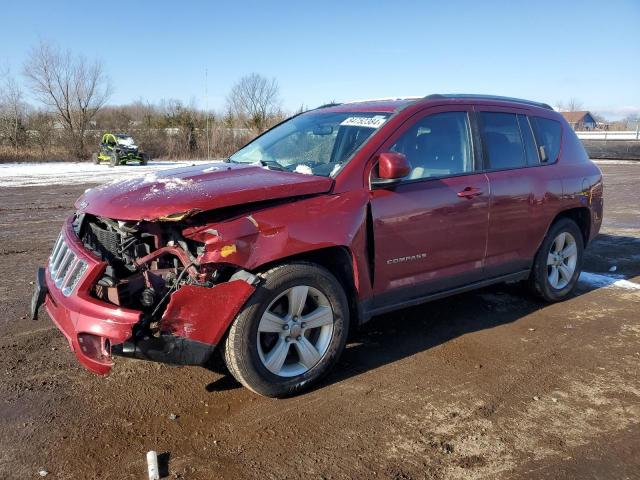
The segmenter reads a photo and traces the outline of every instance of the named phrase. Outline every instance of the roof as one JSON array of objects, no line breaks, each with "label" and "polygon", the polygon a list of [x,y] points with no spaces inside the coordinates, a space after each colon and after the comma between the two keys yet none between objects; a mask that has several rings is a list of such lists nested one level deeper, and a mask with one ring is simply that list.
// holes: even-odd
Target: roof
[{"label": "roof", "polygon": [[427,99],[441,99],[464,100],[487,101],[497,101],[502,102],[523,104],[552,110],[552,109],[548,104],[519,98],[503,96],[478,94],[461,94],[457,93],[455,94],[433,94],[424,98]]},{"label": "roof", "polygon": [[325,108],[329,109],[334,112],[373,112],[390,113],[405,107],[410,104],[414,103],[417,99],[413,97],[411,98],[379,99],[375,100],[363,100],[332,105]]},{"label": "roof", "polygon": [[567,121],[569,123],[578,123],[582,121],[587,115],[591,116],[594,121],[593,115],[588,111],[572,111],[570,112],[559,112]]},{"label": "roof", "polygon": [[445,101],[445,103],[457,103],[471,101],[498,102],[522,104],[546,109],[553,110],[548,104],[515,98],[491,95],[469,94],[433,94],[423,97],[413,97],[393,98],[366,100],[336,104],[331,104],[319,107],[321,109],[325,109],[335,112],[371,112],[390,113],[395,112],[413,104],[426,103],[430,103],[436,101]]}]

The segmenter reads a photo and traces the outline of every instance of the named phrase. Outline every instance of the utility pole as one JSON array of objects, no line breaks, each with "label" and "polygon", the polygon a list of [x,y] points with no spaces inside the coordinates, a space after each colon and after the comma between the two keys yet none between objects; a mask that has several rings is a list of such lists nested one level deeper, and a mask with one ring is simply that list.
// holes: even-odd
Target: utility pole
[{"label": "utility pole", "polygon": [[209,122],[209,115],[208,92],[208,69],[205,69],[205,104],[206,126],[207,150],[207,160],[210,160],[210,145]]}]

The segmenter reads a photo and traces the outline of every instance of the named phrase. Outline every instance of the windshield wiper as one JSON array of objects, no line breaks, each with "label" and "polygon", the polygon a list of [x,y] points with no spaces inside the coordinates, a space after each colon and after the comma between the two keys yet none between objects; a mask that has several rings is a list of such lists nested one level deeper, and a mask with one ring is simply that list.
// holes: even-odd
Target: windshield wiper
[{"label": "windshield wiper", "polygon": [[287,169],[276,161],[272,160],[259,160],[260,164],[274,170],[281,171],[287,171]]}]

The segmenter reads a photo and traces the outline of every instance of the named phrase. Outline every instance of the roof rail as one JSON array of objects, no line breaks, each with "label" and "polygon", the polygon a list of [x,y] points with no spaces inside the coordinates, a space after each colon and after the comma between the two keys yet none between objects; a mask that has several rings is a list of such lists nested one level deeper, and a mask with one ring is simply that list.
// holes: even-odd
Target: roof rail
[{"label": "roof rail", "polygon": [[506,101],[519,103],[534,106],[541,107],[546,109],[553,110],[551,106],[545,103],[538,102],[522,99],[511,97],[491,95],[473,94],[430,94],[432,95],[425,96],[424,99],[437,99],[441,98],[458,99],[467,99],[490,100]]},{"label": "roof rail", "polygon": [[324,104],[309,110],[316,110],[320,109],[333,107],[337,106],[342,105],[342,103],[336,102],[331,102]]}]

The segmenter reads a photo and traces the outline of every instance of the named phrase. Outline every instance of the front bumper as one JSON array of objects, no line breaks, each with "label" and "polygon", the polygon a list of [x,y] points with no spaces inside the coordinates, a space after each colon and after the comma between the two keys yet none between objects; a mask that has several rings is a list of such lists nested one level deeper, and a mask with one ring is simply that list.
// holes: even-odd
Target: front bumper
[{"label": "front bumper", "polygon": [[80,278],[70,289],[69,275],[55,282],[50,269],[56,270],[56,265],[38,269],[31,307],[33,320],[37,318],[39,307],[44,306],[51,319],[65,336],[72,350],[82,365],[92,372],[103,375],[109,373],[113,365],[112,355],[136,358],[168,363],[193,365],[202,364],[207,360],[240,310],[255,290],[258,278],[253,275],[239,272],[228,281],[211,287],[184,285],[171,295],[170,300],[160,322],[162,333],[161,337],[134,338],[133,331],[135,325],[141,320],[142,311],[123,308],[99,300],[89,295],[92,287],[102,275],[107,264],[86,250],[74,231],[70,217],[62,229],[61,238],[71,255],[87,264]]},{"label": "front bumper", "polygon": [[63,240],[76,257],[84,261],[88,265],[72,294],[64,295],[61,289],[57,287],[51,276],[50,267],[38,269],[32,305],[32,318],[37,318],[38,310],[42,304],[53,322],[65,336],[72,350],[82,365],[92,372],[104,375],[112,369],[111,346],[122,343],[132,336],[132,328],[140,319],[141,312],[123,308],[100,301],[90,296],[91,287],[104,272],[106,263],[85,250],[72,228],[71,217],[65,223],[61,235]]}]

